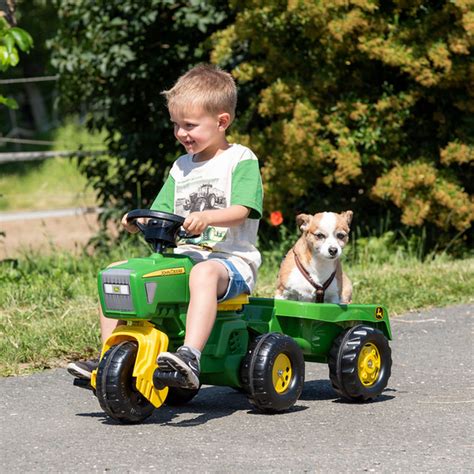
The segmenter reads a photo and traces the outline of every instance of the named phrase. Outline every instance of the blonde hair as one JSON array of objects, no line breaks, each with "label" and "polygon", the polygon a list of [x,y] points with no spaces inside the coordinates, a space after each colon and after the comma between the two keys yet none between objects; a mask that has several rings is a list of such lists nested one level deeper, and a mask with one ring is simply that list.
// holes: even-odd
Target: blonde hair
[{"label": "blonde hair", "polygon": [[167,106],[170,111],[185,111],[193,107],[201,107],[205,112],[213,114],[219,114],[225,112],[229,113],[232,121],[235,116],[235,111],[237,100],[237,88],[233,78],[230,74],[213,65],[202,64],[193,68],[180,77],[172,88],[161,93],[165,96],[167,102]]}]

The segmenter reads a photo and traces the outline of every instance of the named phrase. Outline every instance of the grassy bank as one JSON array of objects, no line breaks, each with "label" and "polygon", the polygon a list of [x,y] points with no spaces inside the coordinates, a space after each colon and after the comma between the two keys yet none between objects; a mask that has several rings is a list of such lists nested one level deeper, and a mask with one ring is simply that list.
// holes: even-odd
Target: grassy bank
[{"label": "grassy bank", "polygon": [[[94,206],[97,200],[94,190],[87,184],[87,180],[79,171],[76,159],[60,158],[53,158],[42,161],[9,163],[0,165],[0,212],[5,211],[36,210]],[[51,145],[40,148],[44,151],[57,151],[62,150],[71,151],[79,149],[92,150],[105,148],[103,135],[93,135],[86,131],[85,127],[80,125],[71,119],[59,128],[45,135],[38,137],[51,143]],[[39,148],[31,146],[36,152]]]},{"label": "grassy bank", "polygon": [[[136,243],[115,248],[111,253],[76,258],[64,253],[51,256],[30,255],[15,262],[0,262],[0,375],[12,375],[64,364],[70,358],[85,357],[96,354],[99,347],[96,295],[96,272],[112,261],[149,252],[144,246],[138,247]],[[345,269],[354,283],[354,303],[374,303],[386,305],[393,316],[417,308],[474,302],[474,258],[453,261],[445,257],[439,257],[423,263],[414,257],[399,255],[378,263],[361,259],[354,261],[346,260]],[[256,296],[272,296],[280,258],[275,251],[265,254],[256,292]]]}]

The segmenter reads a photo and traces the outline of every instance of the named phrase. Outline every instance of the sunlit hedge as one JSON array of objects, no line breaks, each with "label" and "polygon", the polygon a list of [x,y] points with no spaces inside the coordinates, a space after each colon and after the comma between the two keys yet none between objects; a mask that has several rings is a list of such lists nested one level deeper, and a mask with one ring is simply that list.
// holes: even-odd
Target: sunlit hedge
[{"label": "sunlit hedge", "polygon": [[474,1],[398,1],[342,0],[328,1],[264,1],[233,1],[236,21],[214,35],[213,61],[225,67],[231,67],[245,94],[245,111],[234,136],[255,148],[262,162],[268,210],[281,209],[290,216],[299,210],[311,211],[332,208],[355,208],[359,220],[367,219],[367,214],[383,215],[390,208],[402,223],[409,226],[431,224],[448,233],[467,229],[474,218],[472,171],[474,160],[474,102],[472,48],[474,37]]}]

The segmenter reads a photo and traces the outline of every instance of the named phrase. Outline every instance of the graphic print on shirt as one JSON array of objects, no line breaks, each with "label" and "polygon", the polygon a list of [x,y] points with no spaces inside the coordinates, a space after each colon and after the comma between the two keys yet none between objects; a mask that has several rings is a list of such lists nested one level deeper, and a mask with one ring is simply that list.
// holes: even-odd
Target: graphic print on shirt
[{"label": "graphic print on shirt", "polygon": [[[200,178],[188,180],[181,183],[177,184],[176,189],[175,212],[180,215],[185,216],[192,212],[200,212],[211,209],[221,209],[227,207],[227,201],[225,193],[225,180],[217,178]],[[193,239],[184,239],[188,243],[212,246],[217,242],[223,241],[227,232],[227,228],[214,227],[209,226],[202,235]]]}]

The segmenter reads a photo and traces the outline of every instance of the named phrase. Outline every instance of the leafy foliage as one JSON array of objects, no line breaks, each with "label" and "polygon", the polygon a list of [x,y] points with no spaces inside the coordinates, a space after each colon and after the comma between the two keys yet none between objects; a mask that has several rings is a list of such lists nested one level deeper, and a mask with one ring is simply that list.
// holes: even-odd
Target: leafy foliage
[{"label": "leafy foliage", "polygon": [[241,94],[244,98],[244,112],[234,133],[236,139],[251,144],[262,162],[268,212],[280,208],[286,216],[305,211],[353,208],[359,221],[379,220],[389,209],[406,226],[430,225],[438,237],[469,229],[474,217],[474,204],[472,196],[474,153],[472,50],[474,31],[472,0],[426,2],[359,0],[326,2],[282,1],[249,1],[232,2],[236,15],[234,23],[213,35],[213,61],[232,70],[241,87]]},{"label": "leafy foliage", "polygon": [[107,208],[127,209],[149,205],[161,187],[167,168],[178,152],[162,97],[160,92],[171,86],[178,76],[193,64],[207,59],[201,44],[225,18],[226,3],[193,0],[189,1],[149,0],[138,2],[131,0],[115,0],[96,2],[77,2],[73,0],[61,0],[57,2],[60,26],[55,38],[50,44],[53,50],[53,64],[59,70],[62,102],[66,109],[79,110],[84,103],[91,113],[87,123],[91,130],[106,130],[109,156],[87,158],[82,161],[82,167],[98,193],[102,204]]},{"label": "leafy foliage", "polygon": [[[4,72],[11,67],[15,67],[19,61],[19,51],[28,52],[33,45],[33,40],[30,34],[21,28],[17,27],[11,27],[2,15],[0,18],[0,72]],[[5,97],[0,94],[0,103],[10,108],[17,108],[18,106],[14,99]]]}]

